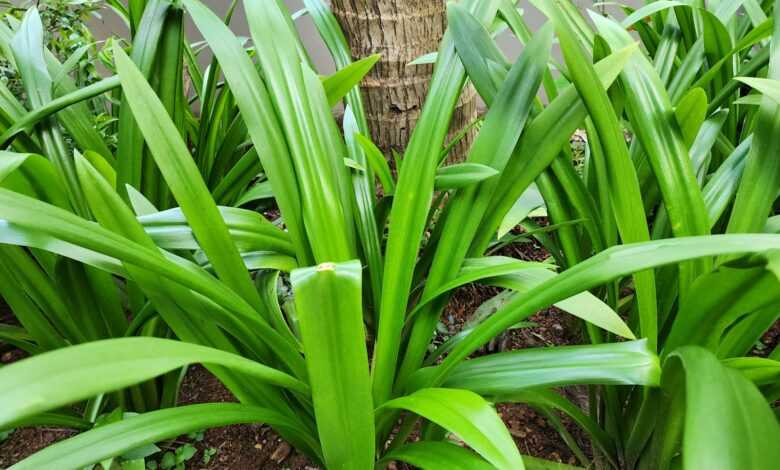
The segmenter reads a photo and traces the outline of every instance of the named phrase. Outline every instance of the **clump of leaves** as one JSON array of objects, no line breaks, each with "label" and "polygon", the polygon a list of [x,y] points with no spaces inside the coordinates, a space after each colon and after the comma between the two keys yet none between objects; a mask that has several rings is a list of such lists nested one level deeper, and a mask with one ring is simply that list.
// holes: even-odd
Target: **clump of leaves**
[{"label": "clump of leaves", "polygon": [[214,456],[218,453],[218,449],[217,449],[213,447],[209,447],[205,449],[204,449],[201,461],[205,465],[209,464],[209,463]]},{"label": "clump of leaves", "polygon": [[[12,17],[20,20],[27,9],[35,5],[40,12],[46,47],[62,62],[71,58],[75,59],[75,63],[71,65],[81,84],[89,84],[99,79],[99,73],[96,67],[97,41],[88,25],[91,19],[99,19],[105,4],[104,0],[45,0],[41,1],[25,0],[17,3],[3,2],[4,12]],[[23,88],[15,69],[5,57],[0,57],[0,77],[15,96],[22,97]]]},{"label": "clump of leaves", "polygon": [[173,451],[166,451],[160,460],[159,464],[159,468],[163,470],[183,470],[186,462],[192,458],[197,453],[197,449],[191,444],[185,444],[178,447]]}]

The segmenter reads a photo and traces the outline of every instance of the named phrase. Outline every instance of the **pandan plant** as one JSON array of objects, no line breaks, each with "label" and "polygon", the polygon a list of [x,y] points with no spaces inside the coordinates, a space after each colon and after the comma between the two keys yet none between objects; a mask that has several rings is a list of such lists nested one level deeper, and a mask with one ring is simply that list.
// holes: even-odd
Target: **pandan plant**
[{"label": "pandan plant", "polygon": [[[3,25],[0,48],[25,82],[26,101],[2,92],[0,223],[2,293],[22,326],[0,328],[0,337],[34,354],[0,370],[0,428],[53,423],[85,431],[20,461],[13,469],[80,468],[139,451],[149,444],[199,429],[238,423],[266,423],[314,462],[333,469],[379,469],[396,460],[424,469],[552,468],[553,463],[522,455],[494,408],[495,403],[523,403],[569,416],[592,439],[591,459],[569,439],[581,467],[640,469],[689,468],[774,468],[780,459],[777,413],[780,349],[763,358],[749,356],[752,346],[780,315],[777,222],[773,214],[780,181],[777,2],[651,2],[619,19],[592,13],[586,19],[569,0],[533,1],[550,21],[532,31],[512,0],[466,0],[448,5],[449,28],[436,55],[431,89],[408,147],[392,168],[371,141],[357,84],[378,58],[353,60],[331,11],[319,0],[304,3],[340,69],[328,78],[317,75],[296,33],[292,17],[280,0],[244,0],[252,42],[236,37],[223,19],[198,0],[111,2],[131,27],[131,41],[115,40],[105,56],[113,75],[83,88],[74,87],[68,69],[44,49],[37,10]],[[534,348],[471,357],[491,339],[552,304],[583,322],[583,345]],[[488,109],[464,164],[446,165],[449,119],[466,82],[473,84]],[[443,344],[434,343],[434,329],[455,289],[474,282],[502,289],[491,305]],[[202,362],[241,402],[173,406],[182,367]],[[549,250],[549,261],[531,262],[493,254],[519,237],[511,230],[519,224]],[[106,107],[116,119],[117,146],[114,152],[91,125],[97,109]],[[493,39],[506,30],[525,45],[517,61],[508,61]],[[577,128],[586,130],[589,152],[577,168],[567,144]],[[587,385],[590,403],[585,411],[555,390],[570,385]],[[182,30],[185,16],[193,21],[206,42],[191,44]],[[550,223],[543,226],[527,214],[543,205]],[[342,101],[345,107],[341,127],[332,112]],[[214,56],[205,70],[198,63],[206,49]],[[114,419],[96,426],[97,416],[113,412]],[[550,52],[557,38],[563,61]]]}]

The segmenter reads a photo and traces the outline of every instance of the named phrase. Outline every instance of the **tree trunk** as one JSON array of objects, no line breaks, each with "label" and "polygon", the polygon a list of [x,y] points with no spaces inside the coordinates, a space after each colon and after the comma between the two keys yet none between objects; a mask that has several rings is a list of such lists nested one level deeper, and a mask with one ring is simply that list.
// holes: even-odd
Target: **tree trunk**
[{"label": "tree trunk", "polygon": [[[424,54],[436,51],[446,28],[446,0],[331,0],[332,8],[347,36],[354,58],[362,58],[378,52],[382,57],[373,70],[364,80],[361,86],[368,121],[374,142],[388,155],[391,149],[403,152],[419,117],[428,88],[433,69],[432,65],[406,65]],[[455,110],[450,130],[450,139],[477,118],[476,93],[469,85],[464,91]],[[452,152],[450,160],[463,160],[474,137],[473,129]]]}]

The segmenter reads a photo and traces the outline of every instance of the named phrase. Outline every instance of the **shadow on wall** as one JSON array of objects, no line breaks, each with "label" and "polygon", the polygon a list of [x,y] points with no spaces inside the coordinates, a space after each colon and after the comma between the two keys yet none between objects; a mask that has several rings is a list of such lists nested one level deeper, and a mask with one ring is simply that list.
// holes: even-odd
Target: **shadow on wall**
[{"label": "shadow on wall", "polygon": [[[335,71],[334,65],[311,20],[305,16],[297,21],[297,25],[306,48],[309,52],[318,71],[323,74],[329,74]],[[123,22],[110,11],[106,11],[101,19],[97,19],[93,21],[94,30],[98,36],[104,38],[113,34],[127,37],[127,29]],[[512,35],[504,34],[499,37],[497,42],[510,60],[514,60],[523,48]],[[528,0],[522,0],[517,3],[523,10],[527,21],[533,30],[537,29],[545,20],[544,16],[528,4]],[[242,2],[238,1],[238,6],[231,22],[231,28],[240,36],[249,36]],[[202,0],[218,13],[223,16],[231,0]],[[303,8],[303,0],[284,0],[291,13]],[[191,41],[200,40],[200,36],[193,24],[188,22],[188,34]],[[596,2],[589,0],[571,0],[584,11],[592,6]],[[638,6],[642,4],[642,0],[628,0],[621,3]],[[203,56],[204,65],[208,63],[209,57]]]}]

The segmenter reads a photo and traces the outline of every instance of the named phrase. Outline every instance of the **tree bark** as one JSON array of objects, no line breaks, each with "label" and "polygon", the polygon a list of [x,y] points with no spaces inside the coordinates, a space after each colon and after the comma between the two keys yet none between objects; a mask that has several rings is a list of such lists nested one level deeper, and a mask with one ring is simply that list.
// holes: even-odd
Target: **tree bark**
[{"label": "tree bark", "polygon": [[[339,21],[350,45],[354,58],[362,58],[379,52],[381,59],[361,85],[368,122],[374,142],[388,155],[391,149],[403,152],[421,112],[433,70],[433,65],[407,65],[413,60],[425,54],[436,51],[446,28],[446,0],[331,0],[332,9]],[[464,91],[459,101],[451,124],[449,140],[477,118],[476,92],[469,85]],[[474,137],[472,129],[453,151],[449,160],[459,161],[464,159]]]}]

